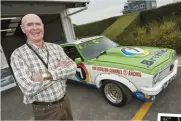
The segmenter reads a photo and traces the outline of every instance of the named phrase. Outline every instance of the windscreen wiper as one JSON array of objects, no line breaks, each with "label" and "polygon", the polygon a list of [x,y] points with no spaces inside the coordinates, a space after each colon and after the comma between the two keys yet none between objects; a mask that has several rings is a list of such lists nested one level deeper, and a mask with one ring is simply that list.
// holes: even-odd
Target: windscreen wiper
[{"label": "windscreen wiper", "polygon": [[106,53],[106,51],[101,51],[101,52],[96,58],[96,59],[102,55]]}]

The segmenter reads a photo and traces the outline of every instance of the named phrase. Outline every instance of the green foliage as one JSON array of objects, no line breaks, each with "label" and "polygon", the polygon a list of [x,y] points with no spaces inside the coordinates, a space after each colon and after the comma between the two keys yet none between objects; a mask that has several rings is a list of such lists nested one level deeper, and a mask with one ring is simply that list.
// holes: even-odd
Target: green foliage
[{"label": "green foliage", "polygon": [[133,40],[131,39],[134,38],[134,33],[133,33],[137,27],[139,27],[141,25],[140,20],[140,16],[139,15],[141,14],[138,14],[136,18],[126,27],[122,33],[120,33],[120,35],[116,37],[116,42],[118,42],[119,44],[119,40],[123,40],[121,41],[122,43],[121,44],[125,45],[126,44],[130,44],[133,42],[129,40]]},{"label": "green foliage", "polygon": [[75,33],[76,37],[81,38],[83,37],[94,36],[102,34],[104,30],[106,30],[110,25],[116,21],[118,17],[117,16],[115,17],[110,18],[103,20],[87,24],[76,26],[74,28]]},{"label": "green foliage", "polygon": [[74,27],[76,36],[79,38],[93,36],[102,34],[115,41],[121,44],[122,45],[138,45],[149,46],[166,47],[175,49],[177,52],[181,52],[181,2],[179,2],[179,3],[167,5],[162,7],[145,11],[143,11],[139,13],[133,13],[125,15],[119,17],[115,17],[96,22],[91,23]]},{"label": "green foliage", "polygon": [[138,27],[135,31],[131,33],[127,36],[123,36],[119,38],[119,43],[123,45],[132,45],[147,46],[164,47],[174,49],[178,52],[181,52],[181,29],[179,28],[180,26],[181,17],[173,17],[168,19],[164,18],[163,21],[157,22],[155,21],[151,23],[146,26],[142,27]]},{"label": "green foliage", "polygon": [[159,8],[149,10],[141,12],[140,14],[140,18],[143,25],[149,24],[150,22],[155,21],[160,21],[164,20],[162,19],[166,17],[177,16],[181,16],[181,2],[177,3],[176,3],[163,6]]},{"label": "green foliage", "polygon": [[113,40],[116,41],[117,37],[122,33],[124,32],[126,33],[133,29],[134,28],[138,22],[139,14],[140,13],[131,13],[133,14],[129,14],[122,16],[121,16],[116,20],[118,21],[116,21],[103,32],[103,36],[104,35]]}]

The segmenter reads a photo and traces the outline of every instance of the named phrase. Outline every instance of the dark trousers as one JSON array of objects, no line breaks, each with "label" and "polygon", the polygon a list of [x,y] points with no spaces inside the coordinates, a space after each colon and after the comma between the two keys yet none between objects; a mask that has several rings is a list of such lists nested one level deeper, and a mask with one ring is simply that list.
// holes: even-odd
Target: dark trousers
[{"label": "dark trousers", "polygon": [[48,105],[38,105],[32,104],[33,108],[34,120],[73,120],[73,118],[72,114],[70,101],[66,93],[66,97],[65,95],[64,100],[56,104]]}]

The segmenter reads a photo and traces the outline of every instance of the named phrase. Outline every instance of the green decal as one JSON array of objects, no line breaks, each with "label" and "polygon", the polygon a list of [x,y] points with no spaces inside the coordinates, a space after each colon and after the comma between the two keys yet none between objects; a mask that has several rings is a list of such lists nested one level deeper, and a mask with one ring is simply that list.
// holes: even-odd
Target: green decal
[{"label": "green decal", "polygon": [[95,44],[100,42],[97,40],[93,40],[93,41]]},{"label": "green decal", "polygon": [[91,40],[93,41],[88,41],[80,44],[80,46],[83,48],[81,49],[86,48],[94,44],[99,43],[99,41],[95,40]]}]

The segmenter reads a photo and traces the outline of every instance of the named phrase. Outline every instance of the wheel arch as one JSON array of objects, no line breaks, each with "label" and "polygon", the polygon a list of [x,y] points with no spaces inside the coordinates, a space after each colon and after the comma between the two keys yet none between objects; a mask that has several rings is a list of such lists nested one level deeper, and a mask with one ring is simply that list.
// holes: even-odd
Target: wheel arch
[{"label": "wheel arch", "polygon": [[120,83],[127,87],[131,92],[136,92],[137,90],[136,86],[129,80],[126,78],[119,75],[113,74],[109,74],[105,73],[107,74],[102,74],[98,75],[95,79],[95,83],[98,89],[99,88],[100,89],[105,81],[110,81],[110,80],[119,82]]}]

